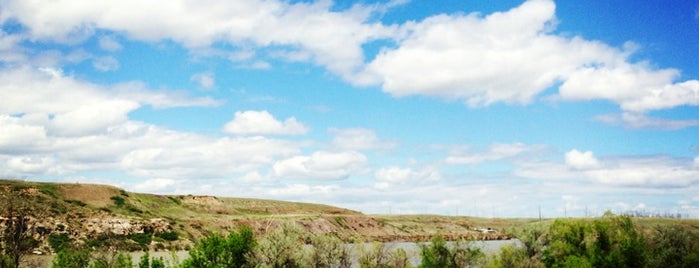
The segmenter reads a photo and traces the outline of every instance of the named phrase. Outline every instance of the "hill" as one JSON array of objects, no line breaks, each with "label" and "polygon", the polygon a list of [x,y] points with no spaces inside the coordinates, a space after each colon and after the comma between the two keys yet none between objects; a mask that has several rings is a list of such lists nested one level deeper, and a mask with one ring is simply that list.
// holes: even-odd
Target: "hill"
[{"label": "hill", "polygon": [[[25,213],[29,218],[33,237],[39,242],[38,249],[42,252],[51,252],[50,238],[61,236],[93,247],[108,244],[129,250],[152,249],[186,249],[199,239],[211,233],[225,233],[242,225],[250,226],[258,236],[288,223],[296,224],[313,233],[330,233],[346,241],[426,241],[436,235],[446,235],[448,239],[470,238],[483,239],[503,239],[509,237],[503,233],[514,223],[518,224],[534,220],[486,220],[464,217],[453,217],[429,215],[398,216],[394,215],[366,215],[356,211],[326,205],[258,199],[186,195],[159,195],[127,192],[112,186],[89,184],[70,184],[0,180],[0,216],[7,217],[10,211]],[[484,232],[477,229],[488,227],[492,230]],[[0,230],[6,222],[0,221]]]}]

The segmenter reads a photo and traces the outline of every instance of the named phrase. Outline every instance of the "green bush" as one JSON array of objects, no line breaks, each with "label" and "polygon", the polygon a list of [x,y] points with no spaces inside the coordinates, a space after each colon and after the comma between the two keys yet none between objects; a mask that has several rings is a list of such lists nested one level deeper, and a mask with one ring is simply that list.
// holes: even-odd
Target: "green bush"
[{"label": "green bush", "polygon": [[69,249],[71,245],[71,240],[68,234],[66,233],[61,233],[59,234],[50,234],[48,237],[48,241],[50,246],[54,252],[59,252],[65,249]]},{"label": "green bush", "polygon": [[670,268],[691,267],[699,267],[699,236],[685,229],[674,227],[657,227],[654,233],[648,240],[648,245],[650,253],[648,267],[666,267]]},{"label": "green bush", "polygon": [[351,267],[351,251],[345,244],[343,241],[336,237],[328,235],[315,235],[311,237],[311,243],[310,264],[314,267],[319,268],[342,267]]},{"label": "green bush", "polygon": [[138,243],[138,244],[141,248],[142,249],[147,251],[148,247],[152,241],[152,235],[149,233],[133,233],[135,234],[130,234],[129,233],[128,238]]},{"label": "green bush", "polygon": [[261,240],[257,247],[253,250],[250,261],[255,267],[285,267],[289,268],[300,267],[309,267],[307,253],[305,246],[306,234],[298,226],[291,224],[286,224],[282,227],[269,232],[265,238]]},{"label": "green bush", "polygon": [[430,268],[463,267],[468,267],[481,264],[485,261],[485,255],[477,248],[471,246],[470,242],[466,241],[457,241],[450,247],[443,238],[438,236],[432,239],[432,244],[421,244],[421,255],[422,259],[420,267]]},{"label": "green bush", "polygon": [[161,238],[166,241],[177,241],[179,238],[179,236],[177,232],[173,231],[168,231],[166,232],[156,233],[155,236]]},{"label": "green bush", "polygon": [[123,197],[119,196],[113,196],[109,198],[112,200],[117,207],[121,207],[125,205],[126,201]]},{"label": "green bush", "polygon": [[104,253],[100,254],[93,258],[90,268],[133,268],[133,263],[131,257],[128,253],[116,252],[110,253]]},{"label": "green bush", "polygon": [[151,259],[147,251],[140,259],[139,263],[138,268],[165,268],[165,265],[162,257],[158,258],[153,258]]},{"label": "green bush", "polygon": [[406,268],[411,267],[409,260],[410,259],[406,252],[401,248],[394,250],[385,243],[374,243],[367,249],[363,244],[358,247],[359,254],[358,263],[361,268]]},{"label": "green bush", "polygon": [[60,251],[53,260],[52,265],[53,268],[85,268],[89,267],[90,259],[90,252],[87,250],[74,250],[66,248]]},{"label": "green bush", "polygon": [[646,251],[644,238],[635,228],[630,218],[625,216],[608,216],[592,221],[585,220],[557,219],[550,227],[551,242],[544,253],[544,261],[548,267],[572,267],[569,265],[575,265],[579,267],[644,267],[646,260]]},{"label": "green bush", "polygon": [[231,232],[227,238],[216,234],[211,235],[203,239],[196,244],[196,247],[189,252],[190,258],[185,260],[182,264],[182,268],[203,268],[243,267],[248,264],[248,260],[247,256],[251,253],[256,244],[252,230],[248,226],[243,226],[236,232]]}]

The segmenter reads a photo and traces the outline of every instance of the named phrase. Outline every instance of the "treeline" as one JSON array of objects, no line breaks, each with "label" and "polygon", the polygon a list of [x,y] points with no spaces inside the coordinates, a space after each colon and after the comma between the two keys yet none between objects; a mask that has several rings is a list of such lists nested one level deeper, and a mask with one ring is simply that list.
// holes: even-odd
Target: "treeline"
[{"label": "treeline", "polygon": [[[354,264],[369,268],[398,267],[584,267],[699,267],[699,238],[696,233],[678,224],[658,226],[652,229],[639,229],[628,216],[616,216],[608,214],[603,217],[594,219],[558,219],[549,225],[536,225],[511,231],[522,243],[506,246],[491,256],[487,256],[468,241],[447,242],[437,236],[431,243],[420,244],[419,256],[414,256],[400,248],[392,248],[387,244],[377,243],[366,246],[361,244],[350,246],[336,237],[328,234],[312,234],[295,225],[290,224],[271,231],[262,237],[255,237],[250,227],[242,227],[225,235],[212,234],[197,242],[184,260],[156,258],[144,255],[135,266],[129,253],[110,251],[93,251],[84,247],[79,249],[72,242],[65,243],[53,260],[52,267],[88,268],[102,268],[229,267],[350,267]],[[17,267],[6,246],[0,255],[0,267]]]}]

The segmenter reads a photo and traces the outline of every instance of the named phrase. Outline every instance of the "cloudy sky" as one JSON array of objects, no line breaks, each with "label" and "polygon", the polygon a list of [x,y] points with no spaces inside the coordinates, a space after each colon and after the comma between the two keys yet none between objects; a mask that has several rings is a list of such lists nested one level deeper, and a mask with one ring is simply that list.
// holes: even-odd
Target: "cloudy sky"
[{"label": "cloudy sky", "polygon": [[0,0],[0,177],[59,182],[108,183],[133,191],[164,194],[197,194],[266,198],[331,204],[370,213],[425,213],[495,217],[538,217],[539,206],[544,217],[601,214],[606,209],[680,213],[699,218],[699,1],[520,1],[430,0],[354,1],[203,0],[44,1]]}]

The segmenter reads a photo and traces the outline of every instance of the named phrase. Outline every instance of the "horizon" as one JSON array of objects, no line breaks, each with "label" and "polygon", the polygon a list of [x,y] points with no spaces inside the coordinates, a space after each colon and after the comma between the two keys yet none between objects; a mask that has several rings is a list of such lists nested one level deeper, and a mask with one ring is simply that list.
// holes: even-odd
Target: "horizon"
[{"label": "horizon", "polygon": [[652,1],[603,1],[569,2],[545,0],[483,2],[477,1],[445,1],[438,5],[426,0],[346,1],[210,1],[204,5],[183,1],[69,3],[9,0],[0,5],[0,177],[49,182],[109,184],[132,192],[179,195],[185,194],[268,199],[331,205],[370,214],[400,213],[512,218],[537,218],[541,209],[551,218],[631,211],[680,214],[699,219],[699,36],[699,3]]}]

